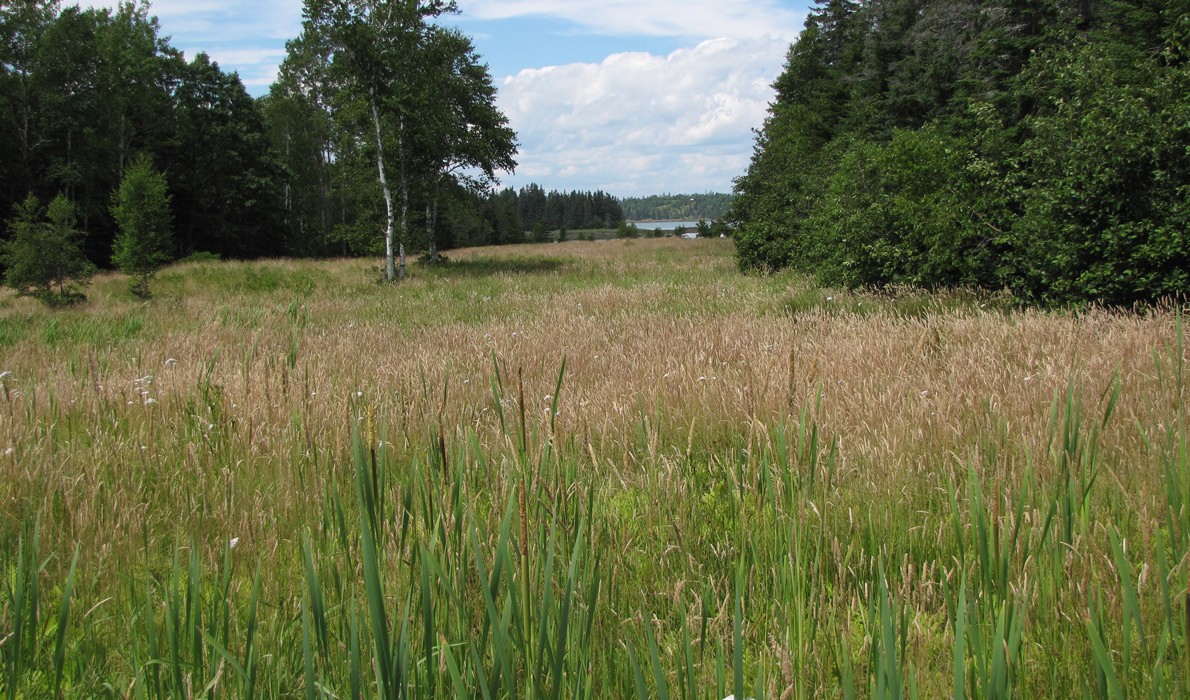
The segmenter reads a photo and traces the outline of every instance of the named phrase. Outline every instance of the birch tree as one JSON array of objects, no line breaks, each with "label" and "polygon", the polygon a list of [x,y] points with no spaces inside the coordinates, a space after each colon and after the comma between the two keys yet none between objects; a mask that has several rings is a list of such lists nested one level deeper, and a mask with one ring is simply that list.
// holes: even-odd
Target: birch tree
[{"label": "birch tree", "polygon": [[516,136],[495,104],[496,90],[486,66],[479,58],[469,37],[456,30],[434,27],[429,35],[426,50],[432,89],[427,91],[421,121],[419,166],[424,169],[425,195],[425,226],[430,259],[438,258],[436,230],[440,195],[445,184],[457,183],[472,191],[486,190],[496,183],[496,171],[510,171],[515,168]]},{"label": "birch tree", "polygon": [[357,138],[369,140],[374,148],[375,168],[384,205],[385,217],[384,229],[386,276],[390,281],[405,274],[405,243],[408,239],[412,176],[409,165],[416,148],[409,135],[417,110],[423,72],[419,70],[429,30],[428,20],[457,11],[456,2],[439,0],[306,0],[303,39],[309,34],[324,42],[329,49],[327,78],[332,84],[337,125],[350,129]]},{"label": "birch tree", "polygon": [[383,237],[385,243],[386,277],[391,280],[403,277],[416,196],[424,206],[431,247],[440,185],[448,180],[486,184],[494,180],[496,171],[514,168],[515,136],[494,104],[495,90],[486,69],[463,34],[431,23],[437,17],[459,11],[454,0],[306,0],[303,35],[293,46],[316,42],[325,47],[324,92],[330,95],[335,125],[358,144],[369,144],[384,211]]}]

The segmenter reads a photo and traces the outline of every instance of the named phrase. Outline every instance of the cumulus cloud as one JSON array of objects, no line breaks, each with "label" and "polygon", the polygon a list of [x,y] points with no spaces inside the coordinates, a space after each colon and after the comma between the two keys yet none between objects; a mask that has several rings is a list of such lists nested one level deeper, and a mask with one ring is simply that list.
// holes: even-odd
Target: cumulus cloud
[{"label": "cumulus cloud", "polygon": [[[226,71],[237,71],[250,92],[261,95],[275,79],[278,67],[285,55],[283,43],[301,32],[302,0],[254,0],[250,3],[239,0],[153,0],[149,13],[159,18],[162,34],[173,38],[171,43],[190,59],[204,51]],[[120,0],[83,0],[82,6],[115,8]]]},{"label": "cumulus cloud", "polygon": [[800,27],[805,14],[789,8],[789,3],[776,0],[660,0],[566,0],[467,0],[462,3],[465,14],[481,19],[508,19],[522,17],[547,17],[565,20],[585,29],[612,35],[697,37],[750,38],[766,34],[794,36]]},{"label": "cumulus cloud", "polygon": [[510,182],[538,181],[561,189],[598,187],[622,195],[664,191],[726,190],[748,164],[754,128],[762,123],[773,94],[771,89],[789,44],[783,39],[766,36],[752,39],[713,39],[663,57],[644,53],[618,53],[597,64],[582,63],[522,71],[500,85],[499,102],[521,140],[520,168]]},{"label": "cumulus cloud", "polygon": [[[624,37],[664,37],[694,46],[664,56],[640,52],[614,54],[598,63],[576,63],[524,70],[500,84],[499,100],[522,144],[517,172],[504,181],[516,187],[533,181],[555,189],[601,189],[623,195],[668,191],[726,190],[747,165],[753,142],[752,129],[761,125],[772,94],[770,86],[782,67],[786,50],[803,22],[805,5],[787,0],[566,0],[459,0],[464,17],[479,21],[471,26],[481,34],[488,26],[484,20],[518,20],[516,31],[530,33],[537,27],[534,19],[558,20],[578,34]],[[302,0],[154,0],[150,12],[160,18],[162,30],[190,59],[202,50],[226,70],[236,70],[252,94],[266,93],[284,56],[284,41],[300,34]],[[119,0],[83,0],[83,5],[114,7]],[[538,66],[552,61],[543,56]]]}]

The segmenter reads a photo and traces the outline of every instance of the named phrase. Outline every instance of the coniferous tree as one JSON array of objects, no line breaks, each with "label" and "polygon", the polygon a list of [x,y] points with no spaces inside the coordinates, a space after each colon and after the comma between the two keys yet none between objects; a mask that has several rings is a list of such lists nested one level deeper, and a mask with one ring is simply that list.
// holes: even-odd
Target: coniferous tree
[{"label": "coniferous tree", "polygon": [[147,298],[150,294],[149,281],[158,269],[172,259],[174,247],[168,185],[164,175],[154,170],[149,157],[141,156],[131,163],[115,196],[112,211],[120,231],[114,245],[113,260],[119,269],[133,278],[132,290],[136,295]]},{"label": "coniferous tree", "polygon": [[958,0],[872,0],[862,3],[823,0],[810,15],[803,33],[792,47],[747,173],[738,180],[731,215],[741,268],[769,270],[793,265],[829,284],[1006,287],[1028,302],[1056,305],[1096,302],[1122,305],[1190,292],[1190,240],[1187,236],[1188,149],[1186,31],[1190,26],[1184,0],[1111,0],[1059,3],[1048,0]]},{"label": "coniferous tree", "polygon": [[37,197],[30,196],[18,207],[15,215],[9,223],[11,238],[0,249],[5,267],[4,284],[23,294],[34,296],[51,305],[74,302],[83,298],[79,288],[88,281],[94,269],[83,253],[82,246],[83,232],[77,228],[73,204],[64,195],[58,195],[50,204],[47,211],[43,211]]}]

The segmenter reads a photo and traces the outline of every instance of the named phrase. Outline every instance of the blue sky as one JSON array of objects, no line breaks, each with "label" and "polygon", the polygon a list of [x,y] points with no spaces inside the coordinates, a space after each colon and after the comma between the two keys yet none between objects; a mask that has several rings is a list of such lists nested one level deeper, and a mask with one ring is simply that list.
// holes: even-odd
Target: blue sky
[{"label": "blue sky", "polygon": [[[600,189],[622,196],[669,192],[730,191],[732,179],[745,171],[752,149],[754,128],[760,127],[787,49],[801,28],[810,0],[459,0],[461,14],[444,20],[472,36],[498,87],[500,104],[522,144],[517,172],[503,175],[502,183],[516,188],[535,181],[548,189]],[[190,56],[204,50],[226,70],[236,70],[252,95],[265,94],[284,55],[284,42],[300,33],[302,0],[155,0],[150,8],[173,45]],[[116,0],[88,0],[84,5],[113,6]]]}]

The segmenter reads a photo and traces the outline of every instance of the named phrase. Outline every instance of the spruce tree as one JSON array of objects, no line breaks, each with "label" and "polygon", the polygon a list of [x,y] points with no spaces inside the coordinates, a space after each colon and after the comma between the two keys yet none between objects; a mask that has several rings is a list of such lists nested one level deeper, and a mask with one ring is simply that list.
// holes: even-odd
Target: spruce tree
[{"label": "spruce tree", "polygon": [[17,209],[16,214],[8,224],[12,238],[3,246],[2,257],[5,268],[4,284],[23,294],[34,296],[51,305],[57,305],[79,301],[85,298],[78,287],[88,281],[95,269],[82,253],[83,233],[76,227],[74,206],[64,195],[57,195],[44,214],[36,197],[30,195]]},{"label": "spruce tree", "polygon": [[119,232],[114,244],[113,261],[120,270],[133,277],[132,291],[145,299],[149,296],[149,280],[160,267],[171,260],[174,246],[172,235],[172,217],[166,177],[154,170],[148,156],[140,156],[127,170],[115,197],[112,212],[119,226]]}]

